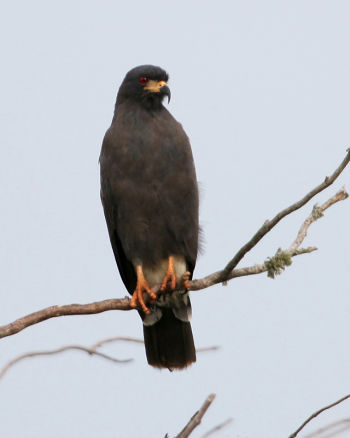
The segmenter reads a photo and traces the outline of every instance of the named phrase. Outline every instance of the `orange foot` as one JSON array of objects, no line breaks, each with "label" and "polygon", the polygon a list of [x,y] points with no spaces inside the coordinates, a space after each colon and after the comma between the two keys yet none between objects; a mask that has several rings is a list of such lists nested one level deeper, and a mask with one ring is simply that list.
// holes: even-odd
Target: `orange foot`
[{"label": "orange foot", "polygon": [[146,305],[143,297],[143,293],[146,292],[151,299],[154,300],[157,298],[156,294],[153,292],[143,274],[142,265],[137,265],[136,271],[137,273],[137,283],[136,288],[134,292],[130,301],[130,306],[135,308],[139,304],[145,314],[148,315],[151,313],[150,309]]},{"label": "orange foot", "polygon": [[169,256],[168,261],[168,265],[167,270],[161,284],[160,290],[165,291],[169,282],[170,282],[170,286],[172,290],[174,290],[176,286],[177,278],[175,272],[174,264],[174,260],[173,256]]},{"label": "orange foot", "polygon": [[186,271],[183,275],[183,279],[184,287],[188,290],[190,287],[190,275],[191,275],[189,271]]}]

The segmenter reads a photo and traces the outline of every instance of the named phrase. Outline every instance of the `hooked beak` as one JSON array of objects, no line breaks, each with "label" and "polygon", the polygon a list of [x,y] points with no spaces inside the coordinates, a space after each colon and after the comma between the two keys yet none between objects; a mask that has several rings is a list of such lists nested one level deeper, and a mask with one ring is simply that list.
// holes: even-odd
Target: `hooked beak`
[{"label": "hooked beak", "polygon": [[151,80],[145,85],[144,89],[154,93],[160,93],[162,97],[163,96],[167,96],[168,98],[168,103],[170,102],[171,94],[170,90],[166,82],[164,81],[159,81]]},{"label": "hooked beak", "polygon": [[165,96],[167,96],[168,100],[168,104],[170,102],[171,96],[171,92],[168,86],[167,85],[163,85],[160,90],[160,93]]}]

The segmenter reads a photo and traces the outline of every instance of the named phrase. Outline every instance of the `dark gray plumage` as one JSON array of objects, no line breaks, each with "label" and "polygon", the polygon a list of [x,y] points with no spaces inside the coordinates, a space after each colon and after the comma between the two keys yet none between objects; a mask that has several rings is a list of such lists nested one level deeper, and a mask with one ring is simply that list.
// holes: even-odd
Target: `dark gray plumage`
[{"label": "dark gray plumage", "polygon": [[[146,352],[149,364],[157,367],[182,368],[195,361],[195,352],[190,322],[190,303],[186,291],[172,291],[175,280],[189,270],[191,278],[195,266],[198,248],[198,192],[196,176],[189,140],[183,129],[162,104],[163,98],[171,95],[167,85],[168,75],[161,68],[153,66],[139,66],[128,72],[118,92],[113,121],[104,138],[100,157],[101,179],[101,197],[112,246],[121,277],[129,293],[133,295],[132,304],[141,306],[140,314],[143,320]],[[163,291],[150,306],[143,302],[144,293],[151,295],[147,288],[162,283]]]}]

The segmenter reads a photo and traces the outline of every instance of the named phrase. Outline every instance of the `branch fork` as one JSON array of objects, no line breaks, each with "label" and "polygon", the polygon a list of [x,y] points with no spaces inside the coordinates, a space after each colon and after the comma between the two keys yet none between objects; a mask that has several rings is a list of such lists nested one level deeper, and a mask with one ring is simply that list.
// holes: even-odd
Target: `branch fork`
[{"label": "branch fork", "polygon": [[[335,171],[320,184],[312,190],[300,200],[280,212],[272,220],[266,220],[262,226],[244,246],[236,253],[223,270],[215,272],[203,278],[188,281],[189,291],[201,290],[221,282],[226,282],[234,278],[267,272],[269,277],[273,278],[277,275],[281,274],[284,269],[291,264],[293,257],[315,251],[317,247],[299,248],[305,238],[310,225],[321,217],[326,209],[338,202],[344,200],[349,196],[344,187],[321,206],[315,206],[300,228],[296,238],[289,248],[285,250],[279,249],[274,256],[269,258],[262,264],[237,269],[236,267],[246,254],[274,227],[285,217],[303,206],[317,194],[329,187],[338,177],[350,161],[350,149],[348,149],[347,154]],[[72,315],[95,314],[112,310],[132,310],[129,297],[117,299],[112,299],[86,304],[75,304],[49,307],[25,316],[15,321],[0,327],[0,338],[13,335],[30,326],[55,317]],[[152,289],[156,294],[159,290],[159,286]]]}]

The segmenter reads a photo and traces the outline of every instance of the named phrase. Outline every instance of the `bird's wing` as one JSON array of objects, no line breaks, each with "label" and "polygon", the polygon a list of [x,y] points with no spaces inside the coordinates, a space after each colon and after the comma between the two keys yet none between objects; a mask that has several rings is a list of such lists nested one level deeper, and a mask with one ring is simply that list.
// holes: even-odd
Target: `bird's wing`
[{"label": "bird's wing", "polygon": [[[125,255],[120,239],[115,218],[118,216],[118,206],[113,196],[113,192],[109,182],[108,177],[101,172],[101,198],[108,230],[113,251],[121,277],[124,284],[129,293],[132,294],[136,286],[136,275],[135,270],[132,264]],[[104,151],[104,147],[102,147],[100,162],[102,165]],[[106,134],[103,145],[108,142],[108,137]]]}]

